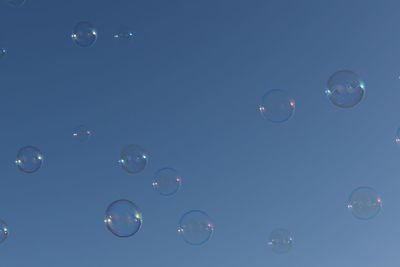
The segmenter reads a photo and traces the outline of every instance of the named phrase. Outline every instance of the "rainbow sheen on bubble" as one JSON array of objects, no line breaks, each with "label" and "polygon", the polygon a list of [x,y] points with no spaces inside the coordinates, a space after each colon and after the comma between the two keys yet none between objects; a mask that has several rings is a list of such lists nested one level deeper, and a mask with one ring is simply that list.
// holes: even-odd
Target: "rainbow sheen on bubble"
[{"label": "rainbow sheen on bubble", "polygon": [[203,244],[207,242],[212,237],[214,230],[214,225],[208,214],[203,211],[199,210],[192,210],[185,213],[181,218],[178,224],[178,232],[186,243],[191,245],[198,246]]},{"label": "rainbow sheen on bubble", "polygon": [[364,220],[368,220],[373,218],[377,216],[381,210],[382,206],[382,199],[374,189],[370,187],[359,187],[352,191],[349,197],[347,207],[350,212],[358,219]]},{"label": "rainbow sheen on bubble", "polygon": [[281,254],[282,253],[286,253],[290,251],[293,247],[294,243],[294,240],[292,234],[288,230],[280,228],[281,229],[276,229],[271,232],[268,239],[268,245],[271,249],[273,252]]},{"label": "rainbow sheen on bubble", "polygon": [[143,221],[142,214],[138,207],[132,202],[128,200],[122,199],[112,202],[108,207],[106,211],[105,216],[104,222],[108,230],[113,234],[118,237],[130,237],[137,233],[140,229],[142,225]]},{"label": "rainbow sheen on bubble", "polygon": [[279,123],[287,121],[294,115],[296,104],[293,98],[286,91],[274,89],[267,92],[262,98],[261,105],[260,103],[259,110],[265,119],[275,123]]},{"label": "rainbow sheen on bubble", "polygon": [[20,170],[26,173],[33,173],[37,171],[41,168],[43,161],[43,156],[41,151],[37,148],[33,146],[25,146],[20,149],[17,153],[17,157],[16,158],[15,163],[19,169]]},{"label": "rainbow sheen on bubble", "polygon": [[365,87],[364,83],[358,75],[358,74],[348,70],[342,70],[334,73],[328,78],[327,83],[327,87],[325,92],[329,100],[336,106],[343,108],[351,108],[360,103],[363,98],[365,94]]}]

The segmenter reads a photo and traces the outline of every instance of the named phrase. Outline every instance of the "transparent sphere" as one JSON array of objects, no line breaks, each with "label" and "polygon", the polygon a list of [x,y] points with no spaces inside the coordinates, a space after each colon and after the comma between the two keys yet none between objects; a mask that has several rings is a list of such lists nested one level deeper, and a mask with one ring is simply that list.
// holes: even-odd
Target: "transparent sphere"
[{"label": "transparent sphere", "polygon": [[88,47],[93,45],[97,39],[98,34],[96,29],[91,23],[87,22],[79,22],[74,28],[71,36],[74,42],[80,46],[84,47]]},{"label": "transparent sphere", "polygon": [[24,0],[6,0],[6,2],[10,5],[15,7],[19,7],[23,5],[26,1]]},{"label": "transparent sphere", "polygon": [[38,148],[31,146],[25,146],[20,149],[17,153],[17,157],[15,162],[18,168],[22,171],[26,173],[33,173],[40,169],[41,166],[43,161],[43,156],[41,152]]},{"label": "transparent sphere", "polygon": [[8,227],[6,223],[4,221],[0,220],[0,243],[4,242],[8,237],[9,233]]},{"label": "transparent sphere", "polygon": [[6,56],[7,52],[8,51],[4,48],[0,48],[0,59]]},{"label": "transparent sphere", "polygon": [[73,138],[79,142],[83,142],[87,141],[91,138],[92,134],[92,131],[88,126],[84,125],[79,125],[79,126],[75,128],[72,134]]},{"label": "transparent sphere", "polygon": [[327,85],[326,94],[331,102],[335,105],[342,108],[349,108],[353,107],[359,103],[362,99],[365,93],[365,87],[363,82],[357,74],[351,71],[345,70],[337,71],[328,78]]},{"label": "transparent sphere", "polygon": [[259,107],[261,114],[267,119],[272,122],[284,122],[290,119],[293,115],[295,111],[295,101],[286,91],[274,89],[269,91],[263,96],[261,105]]},{"label": "transparent sphere", "polygon": [[129,145],[123,149],[120,154],[120,158],[119,163],[122,168],[129,173],[138,173],[145,169],[146,166],[148,162],[148,158],[145,152],[140,146],[136,145]]},{"label": "transparent sphere", "polygon": [[175,194],[180,189],[182,181],[182,179],[179,175],[179,174],[175,169],[169,168],[165,168],[158,170],[155,175],[154,180],[152,184],[158,193],[164,196],[169,196]]},{"label": "transparent sphere", "polygon": [[214,226],[211,220],[208,215],[204,212],[199,210],[191,210],[193,211],[186,212],[181,218],[178,224],[178,232],[182,237],[185,242],[191,245],[201,245],[207,242],[211,237],[214,231]]},{"label": "transparent sphere", "polygon": [[122,41],[130,41],[134,39],[135,35],[135,33],[131,31],[120,31],[113,35],[114,39]]},{"label": "transparent sphere", "polygon": [[273,252],[278,253],[284,253],[289,252],[292,248],[294,244],[293,238],[291,233],[288,230],[284,229],[277,229],[273,231],[272,231],[268,239],[268,245],[272,250]]},{"label": "transparent sphere", "polygon": [[398,128],[396,132],[395,141],[396,144],[400,146],[400,128]]},{"label": "transparent sphere", "polygon": [[109,231],[118,237],[130,237],[138,232],[142,224],[142,215],[138,207],[132,202],[128,200],[117,200],[110,204],[107,208],[104,221],[106,226]]},{"label": "transparent sphere", "polygon": [[349,198],[347,207],[349,211],[351,211],[354,216],[359,219],[366,220],[374,218],[380,211],[382,207],[382,200],[379,196],[375,190],[369,187],[359,187],[351,193]]}]

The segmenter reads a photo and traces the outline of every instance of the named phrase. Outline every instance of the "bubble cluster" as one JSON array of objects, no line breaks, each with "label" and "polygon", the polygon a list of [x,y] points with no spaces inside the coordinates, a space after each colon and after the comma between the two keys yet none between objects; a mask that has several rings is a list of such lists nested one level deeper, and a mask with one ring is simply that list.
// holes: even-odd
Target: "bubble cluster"
[{"label": "bubble cluster", "polygon": [[294,244],[293,238],[291,233],[288,230],[284,229],[275,229],[277,230],[272,231],[268,239],[268,245],[272,250],[273,252],[278,253],[285,253],[289,252],[292,248]]},{"label": "bubble cluster", "polygon": [[143,171],[147,165],[148,161],[148,157],[145,152],[140,146],[132,144],[127,146],[121,151],[120,156],[119,163],[120,165],[126,172],[134,174]]},{"label": "bubble cluster", "polygon": [[141,212],[137,206],[132,202],[124,199],[115,201],[109,205],[106,211],[104,221],[107,228],[113,234],[118,237],[128,237],[132,236],[137,233],[140,229],[143,221]]},{"label": "bubble cluster", "polygon": [[73,41],[78,45],[82,47],[89,47],[93,45],[96,42],[98,34],[96,29],[91,23],[87,22],[79,22],[74,28],[71,36]]},{"label": "bubble cluster", "polygon": [[269,121],[277,123],[284,122],[290,119],[293,115],[295,111],[295,107],[296,105],[294,100],[286,91],[274,89],[269,91],[262,97],[262,101],[259,109],[262,115]]},{"label": "bubble cluster", "polygon": [[353,215],[355,217],[362,220],[366,220],[374,218],[380,211],[382,206],[382,200],[375,190],[373,188],[364,186],[354,189],[349,197],[347,208]]},{"label": "bubble cluster", "polygon": [[79,126],[75,128],[72,134],[73,138],[79,142],[84,142],[88,141],[91,137],[92,135],[92,131],[88,126],[84,125],[79,125]]},{"label": "bubble cluster", "polygon": [[17,157],[15,162],[18,168],[22,171],[26,173],[33,173],[37,171],[41,168],[43,160],[43,156],[40,150],[37,148],[33,146],[25,146],[20,149],[17,153]]},{"label": "bubble cluster", "polygon": [[331,102],[335,105],[342,108],[349,108],[353,107],[359,103],[363,99],[365,92],[365,87],[363,82],[357,74],[351,71],[345,70],[335,72],[329,77],[327,83],[327,88],[325,92]]},{"label": "bubble cluster", "polygon": [[178,224],[178,232],[182,237],[185,242],[191,245],[201,245],[207,242],[211,237],[214,231],[214,226],[209,216],[205,212],[198,210],[192,210],[185,213],[181,218]]},{"label": "bubble cluster", "polygon": [[175,169],[171,168],[164,168],[157,171],[154,177],[154,180],[152,184],[158,193],[164,196],[170,196],[176,193],[177,193],[181,186],[182,180],[182,179],[179,174]]},{"label": "bubble cluster", "polygon": [[4,221],[0,220],[0,243],[2,243],[7,239],[9,234],[9,230],[7,225]]}]

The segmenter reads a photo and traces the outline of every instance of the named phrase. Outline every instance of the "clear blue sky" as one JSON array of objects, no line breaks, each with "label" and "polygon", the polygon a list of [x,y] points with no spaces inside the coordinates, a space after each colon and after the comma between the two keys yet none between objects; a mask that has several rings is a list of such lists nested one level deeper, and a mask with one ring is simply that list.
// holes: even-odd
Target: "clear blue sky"
[{"label": "clear blue sky", "polygon": [[[9,224],[10,236],[0,247],[0,265],[7,267],[169,266],[180,267],[226,266],[323,267],[397,267],[400,260],[398,241],[400,234],[399,192],[400,152],[394,143],[395,132],[400,123],[399,2],[395,1],[334,1],[238,0],[170,1],[152,0],[140,1],[118,0],[111,1],[77,0],[60,1],[29,0],[19,9],[0,4],[0,44],[8,49],[8,56],[0,61],[0,109],[1,133],[0,174],[1,180],[0,217]],[[366,98],[353,109],[343,110],[332,105],[324,95],[326,78],[339,69],[351,69],[365,79]],[[141,231],[129,239],[119,239],[106,230],[102,219],[107,205],[120,197],[130,199],[142,209],[144,221]],[[189,247],[175,232],[181,214],[191,209],[205,210],[214,220],[215,236],[202,247]],[[295,116],[284,124],[269,123],[257,112],[261,97],[268,89],[288,90],[298,103]],[[364,185],[374,187],[381,195],[384,203],[381,213],[371,221],[357,221],[346,209],[347,197],[354,188]],[[183,181],[182,191],[169,199],[156,194],[151,184],[155,170],[167,166],[180,170]],[[149,154],[149,165],[145,171],[136,175],[125,173],[117,164],[120,150],[129,143],[140,144]],[[20,172],[13,163],[17,150],[24,145],[38,146],[46,158],[41,170],[31,175]],[[265,246],[271,230],[282,227],[294,232],[295,246],[289,254],[276,255]],[[75,24],[84,19],[97,26],[99,37],[93,48],[80,48],[71,41],[70,34]],[[86,145],[75,145],[71,136],[73,129],[80,124],[90,125],[93,130],[93,139]],[[111,36],[122,27],[129,27],[138,34],[136,40],[129,45],[116,42]]]}]

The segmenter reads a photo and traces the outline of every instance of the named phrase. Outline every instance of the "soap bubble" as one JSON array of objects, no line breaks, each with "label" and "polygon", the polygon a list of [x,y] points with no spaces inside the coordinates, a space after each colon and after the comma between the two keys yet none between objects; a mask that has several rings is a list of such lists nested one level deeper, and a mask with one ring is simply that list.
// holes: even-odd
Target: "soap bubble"
[{"label": "soap bubble", "polygon": [[211,220],[208,215],[204,212],[199,210],[191,210],[193,211],[186,212],[181,218],[178,224],[178,232],[182,237],[185,242],[191,245],[201,245],[207,242],[211,237],[214,231],[214,226]]},{"label": "soap bubble", "polygon": [[25,146],[20,149],[17,154],[17,157],[15,162],[18,168],[22,171],[26,173],[33,173],[40,169],[41,166],[43,161],[43,156],[41,152],[38,148],[31,146]]},{"label": "soap bubble", "polygon": [[327,83],[327,88],[325,92],[331,102],[335,105],[342,108],[350,108],[355,106],[361,101],[364,96],[365,92],[365,87],[363,82],[357,74],[351,71],[345,70],[335,72],[329,77]]},{"label": "soap bubble", "polygon": [[134,39],[135,37],[135,33],[131,31],[121,31],[117,32],[117,33],[113,35],[114,39],[124,41],[129,41]]},{"label": "soap bubble", "polygon": [[4,48],[0,48],[0,59],[6,56],[7,54],[7,50]]},{"label": "soap bubble", "polygon": [[395,140],[396,144],[400,146],[400,128],[398,128],[396,132]]},{"label": "soap bubble", "polygon": [[366,220],[374,218],[380,211],[382,206],[382,200],[375,190],[369,187],[364,187],[357,188],[351,193],[349,198],[347,207],[349,211],[351,211],[354,216],[359,219]]},{"label": "soap bubble", "polygon": [[109,205],[106,211],[105,217],[104,221],[108,230],[112,233],[118,237],[128,237],[132,236],[137,233],[140,229],[142,224],[142,215],[138,207],[132,202],[124,199],[115,201]]},{"label": "soap bubble", "polygon": [[122,168],[129,173],[138,173],[145,169],[146,166],[148,161],[148,157],[144,151],[140,146],[136,145],[128,145],[122,151],[121,150],[119,163]]},{"label": "soap bubble", "polygon": [[268,245],[272,250],[273,252],[278,253],[284,253],[289,252],[292,248],[294,244],[293,238],[291,233],[288,230],[284,229],[277,229],[273,231],[272,231],[268,239]]},{"label": "soap bubble", "polygon": [[164,168],[159,170],[158,170],[155,175],[154,180],[152,184],[154,188],[155,188],[157,192],[164,196],[169,196],[175,194],[180,188],[182,181],[182,180],[178,173],[175,169],[169,168]]},{"label": "soap bubble", "polygon": [[259,107],[261,114],[267,119],[272,122],[284,122],[290,119],[293,115],[295,111],[295,107],[296,105],[294,100],[286,91],[274,89],[269,91],[263,96],[261,105]]},{"label": "soap bubble", "polygon": [[24,0],[6,0],[6,2],[10,5],[15,7],[19,7],[23,5],[26,1]]},{"label": "soap bubble", "polygon": [[88,47],[93,45],[97,39],[98,33],[97,35],[97,31],[95,28],[91,23],[87,22],[79,22],[74,28],[71,36],[74,42],[80,46],[84,47]]},{"label": "soap bubble", "polygon": [[8,227],[6,223],[4,221],[0,220],[0,243],[4,242],[8,237],[9,233]]},{"label": "soap bubble", "polygon": [[78,141],[80,142],[84,142],[89,140],[92,134],[92,130],[88,127],[85,125],[78,125],[80,126],[76,127],[72,134],[73,138]]}]

